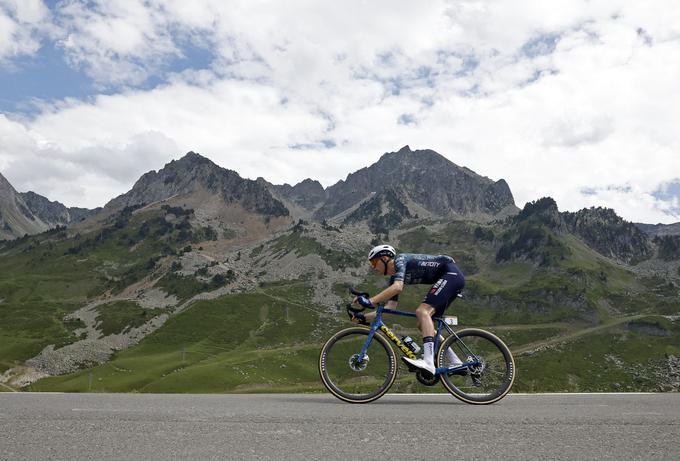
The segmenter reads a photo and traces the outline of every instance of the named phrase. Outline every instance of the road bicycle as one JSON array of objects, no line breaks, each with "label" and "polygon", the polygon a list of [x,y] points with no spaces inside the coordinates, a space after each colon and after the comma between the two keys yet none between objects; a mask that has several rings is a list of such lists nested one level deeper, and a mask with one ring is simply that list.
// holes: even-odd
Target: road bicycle
[{"label": "road bicycle", "polygon": [[[374,401],[382,396],[390,389],[397,375],[397,365],[396,356],[390,342],[405,356],[415,359],[418,348],[408,337],[400,338],[382,322],[383,313],[415,318],[415,313],[386,308],[383,303],[376,307],[376,315],[370,326],[357,326],[341,330],[332,336],[321,349],[319,361],[319,371],[323,384],[336,397],[349,403],[366,403]],[[432,375],[426,371],[412,368],[408,371],[415,371],[417,380],[426,386],[434,386],[440,381],[453,396],[469,404],[489,404],[499,401],[510,391],[515,378],[516,371],[513,356],[501,339],[489,332],[474,327],[456,331],[450,327],[456,324],[453,317],[433,317],[437,329],[434,347],[436,372]],[[350,316],[366,309],[348,304],[347,311]],[[350,289],[351,293],[356,296],[362,295],[368,298],[369,294]],[[449,347],[455,356],[450,353]]]}]

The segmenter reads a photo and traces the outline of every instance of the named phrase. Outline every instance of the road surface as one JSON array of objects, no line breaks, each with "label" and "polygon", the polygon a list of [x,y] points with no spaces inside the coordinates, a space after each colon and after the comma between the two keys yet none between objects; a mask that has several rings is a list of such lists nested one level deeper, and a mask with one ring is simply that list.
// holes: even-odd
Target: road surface
[{"label": "road surface", "polygon": [[142,459],[146,460],[197,459],[389,459],[530,459],[680,459],[680,394],[598,394],[510,395],[492,406],[469,406],[448,395],[388,395],[371,404],[355,405],[344,403],[329,395],[202,395],[1,393],[0,398],[0,460],[38,459]]}]

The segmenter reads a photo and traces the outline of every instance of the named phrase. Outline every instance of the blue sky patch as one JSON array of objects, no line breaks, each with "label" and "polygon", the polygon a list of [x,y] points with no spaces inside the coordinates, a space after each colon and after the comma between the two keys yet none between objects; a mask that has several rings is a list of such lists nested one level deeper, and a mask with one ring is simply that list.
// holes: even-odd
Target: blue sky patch
[{"label": "blue sky patch", "polygon": [[317,142],[311,143],[301,143],[288,145],[289,148],[295,150],[303,150],[326,149],[331,149],[336,147],[336,142],[332,139],[322,139]]},{"label": "blue sky patch", "polygon": [[542,34],[535,37],[526,42],[521,48],[521,52],[526,56],[530,58],[551,54],[555,49],[560,37],[560,34]]},{"label": "blue sky patch", "polygon": [[412,114],[402,113],[398,118],[397,123],[403,125],[412,125],[416,124],[416,119],[414,115]]},{"label": "blue sky patch", "polygon": [[39,111],[34,101],[39,100],[53,101],[71,97],[81,99],[95,93],[93,81],[82,73],[68,66],[64,59],[63,52],[51,43],[45,43],[36,56],[15,59],[11,68],[0,68],[0,113],[21,113],[29,115],[33,115]]},{"label": "blue sky patch", "polygon": [[[86,74],[86,63],[77,68],[69,66],[64,51],[52,42],[44,42],[40,50],[33,56],[14,59],[11,65],[0,69],[0,113],[17,113],[29,116],[37,115],[40,111],[39,101],[51,102],[71,98],[85,100],[96,95],[115,94],[126,88],[149,90],[167,82],[169,75],[191,69],[197,70],[209,68],[215,58],[214,53],[205,46],[199,46],[188,40],[182,42],[182,55],[163,63],[159,72],[155,72],[151,68],[147,79],[136,85],[111,84],[106,82],[98,82]],[[144,63],[140,62],[138,67],[144,67]]]},{"label": "blue sky patch", "polygon": [[[674,180],[664,184],[657,188],[652,194],[656,198],[665,201],[670,201],[674,199],[680,200],[680,178]],[[680,214],[680,206],[676,206],[678,207],[673,207],[668,210],[672,213],[676,214]]]}]

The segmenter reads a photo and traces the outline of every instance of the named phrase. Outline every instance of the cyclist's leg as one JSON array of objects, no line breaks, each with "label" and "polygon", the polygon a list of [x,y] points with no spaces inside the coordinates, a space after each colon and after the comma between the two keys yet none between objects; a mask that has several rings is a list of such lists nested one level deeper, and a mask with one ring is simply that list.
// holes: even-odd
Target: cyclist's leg
[{"label": "cyclist's leg", "polygon": [[423,337],[433,337],[435,333],[434,322],[433,324],[432,317],[435,311],[434,307],[428,304],[423,302],[417,308],[415,313],[417,321],[417,326]]},{"label": "cyclist's leg", "polygon": [[[446,271],[439,280],[435,283],[426,296],[424,302],[430,302],[435,308],[433,315],[441,317],[449,306],[457,297],[464,287],[465,281],[463,275],[453,262],[446,266]],[[447,351],[447,361],[449,366],[457,366],[463,363],[450,347]]]},{"label": "cyclist's leg", "polygon": [[432,317],[435,310],[432,306],[426,303],[421,303],[416,310],[416,315],[418,328],[423,336],[423,359],[413,359],[406,357],[402,357],[402,360],[406,362],[409,366],[421,369],[434,376],[436,369],[434,365],[434,336],[435,332]]}]

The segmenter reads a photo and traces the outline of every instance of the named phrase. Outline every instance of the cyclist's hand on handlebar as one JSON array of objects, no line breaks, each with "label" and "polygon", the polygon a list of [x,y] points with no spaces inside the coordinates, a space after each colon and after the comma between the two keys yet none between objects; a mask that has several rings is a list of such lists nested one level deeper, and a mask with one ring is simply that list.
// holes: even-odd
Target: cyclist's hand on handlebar
[{"label": "cyclist's hand on handlebar", "polygon": [[374,306],[371,302],[369,298],[365,296],[362,295],[355,298],[354,303],[357,303],[366,308],[373,308]]},{"label": "cyclist's hand on handlebar", "polygon": [[350,321],[353,323],[364,325],[369,325],[369,324],[364,314],[360,313],[350,313]]}]

